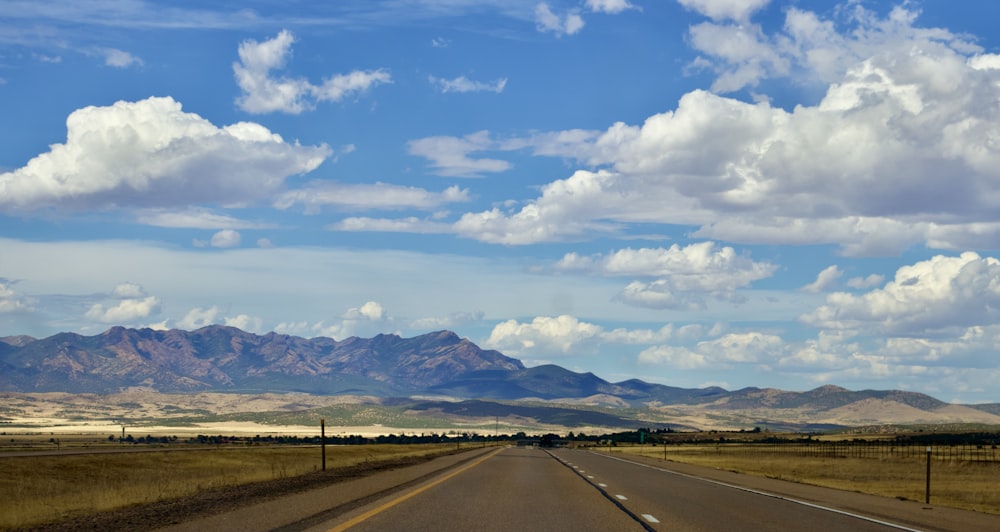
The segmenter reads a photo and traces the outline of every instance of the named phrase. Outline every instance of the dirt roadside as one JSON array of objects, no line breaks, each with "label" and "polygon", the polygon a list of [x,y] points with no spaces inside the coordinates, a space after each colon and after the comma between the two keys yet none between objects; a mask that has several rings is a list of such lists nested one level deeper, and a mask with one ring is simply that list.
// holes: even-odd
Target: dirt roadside
[{"label": "dirt roadside", "polygon": [[[161,529],[171,527],[183,527],[183,523],[197,522],[255,505],[263,505],[271,501],[285,502],[291,498],[301,498],[326,489],[336,490],[353,482],[396,471],[436,471],[477,456],[483,449],[473,449],[422,457],[411,457],[387,461],[371,462],[348,467],[335,468],[299,476],[245,485],[207,490],[192,496],[71,518],[63,521],[17,530],[28,532],[53,532]],[[347,487],[338,491],[354,491]]]}]

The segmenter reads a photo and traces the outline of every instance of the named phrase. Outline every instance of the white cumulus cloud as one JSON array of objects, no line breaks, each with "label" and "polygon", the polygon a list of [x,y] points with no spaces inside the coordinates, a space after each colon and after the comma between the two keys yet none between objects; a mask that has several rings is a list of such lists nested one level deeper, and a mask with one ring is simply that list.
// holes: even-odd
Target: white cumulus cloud
[{"label": "white cumulus cloud", "polygon": [[676,0],[686,8],[697,12],[715,20],[724,20],[729,19],[737,21],[745,21],[755,12],[769,4],[771,0]]},{"label": "white cumulus cloud", "polygon": [[8,313],[29,311],[33,309],[29,299],[16,291],[12,288],[12,284],[0,277],[0,313]]},{"label": "white cumulus cloud", "polygon": [[160,312],[160,300],[154,296],[148,296],[141,285],[131,282],[118,284],[107,297],[118,301],[114,303],[94,303],[85,314],[87,318],[105,323],[121,324],[125,325],[134,324],[137,320],[151,316]]},{"label": "white cumulus cloud", "polygon": [[283,30],[273,39],[260,42],[251,39],[241,42],[238,51],[240,60],[233,63],[234,76],[242,92],[236,103],[244,111],[255,113],[282,112],[296,114],[313,108],[316,102],[329,101],[337,102],[362,93],[379,84],[392,83],[391,73],[383,69],[353,71],[345,74],[337,74],[327,78],[319,85],[315,85],[304,78],[274,77],[273,71],[283,69],[292,53],[291,47],[295,39],[291,32]]},{"label": "white cumulus cloud", "polygon": [[512,319],[496,324],[484,344],[488,347],[502,350],[507,353],[537,356],[558,356],[588,354],[597,351],[600,344],[646,345],[674,340],[689,341],[719,333],[715,328],[709,329],[697,324],[691,324],[678,327],[669,323],[658,329],[637,329],[619,328],[608,330],[599,325],[587,322],[570,315],[554,316],[537,316],[529,322],[521,322]]},{"label": "white cumulus cloud", "polygon": [[580,321],[573,316],[564,315],[556,317],[536,317],[529,323],[520,323],[515,320],[508,320],[495,326],[486,342],[487,346],[503,350],[507,349],[513,352],[522,352],[528,350],[541,353],[578,354],[573,352],[600,334],[603,330],[600,326]]},{"label": "white cumulus cloud", "polygon": [[323,321],[312,324],[305,323],[281,324],[277,330],[290,334],[301,334],[307,331],[314,335],[341,339],[351,336],[371,336],[375,334],[385,332],[385,328],[395,321],[384,306],[376,301],[368,301],[359,307],[350,308],[346,311],[336,320],[329,323]]},{"label": "white cumulus cloud", "polygon": [[511,168],[511,163],[502,160],[485,158],[471,158],[469,154],[498,148],[498,143],[491,139],[487,131],[481,131],[461,137],[442,136],[426,137],[408,142],[408,152],[413,155],[424,157],[430,160],[432,167],[438,175],[453,177],[481,177],[486,173],[496,173],[503,172]]},{"label": "white cumulus cloud", "polygon": [[818,293],[827,291],[843,276],[843,271],[836,265],[831,265],[820,272],[815,281],[801,288],[802,291],[810,293]]},{"label": "white cumulus cloud", "polygon": [[971,251],[956,257],[939,255],[927,260],[899,268],[893,279],[883,287],[858,295],[842,292],[829,294],[824,305],[801,317],[803,322],[820,328],[895,335],[927,336],[951,329],[994,324],[1000,315],[1000,260],[992,257],[983,257]]},{"label": "white cumulus cloud", "polygon": [[523,147],[534,147],[538,154],[571,158],[597,170],[580,170],[542,187],[540,196],[509,212],[498,208],[464,215],[456,225],[457,233],[487,242],[522,244],[568,240],[613,229],[623,223],[657,223],[695,226],[694,237],[755,244],[839,244],[843,254],[854,256],[896,254],[918,244],[947,249],[1000,244],[1000,187],[1000,145],[990,139],[1000,138],[1000,72],[993,63],[949,40],[931,40],[919,31],[912,35],[901,29],[884,51],[850,65],[816,105],[782,109],[765,102],[749,103],[704,91],[685,93],[675,109],[648,117],[641,125],[618,123],[600,132],[577,131],[555,132],[524,139]]},{"label": "white cumulus cloud", "polygon": [[214,233],[209,242],[212,247],[223,248],[229,248],[238,246],[241,241],[241,236],[239,232],[231,229],[224,229]]},{"label": "white cumulus cloud", "polygon": [[555,266],[556,271],[592,273],[609,276],[659,277],[652,281],[633,281],[619,294],[618,299],[629,304],[649,308],[699,310],[706,308],[702,296],[709,295],[721,300],[742,301],[735,293],[737,289],[749,286],[752,282],[772,276],[777,267],[767,262],[755,262],[749,256],[737,254],[731,246],[719,247],[713,242],[703,242],[682,247],[676,244],[668,248],[656,248],[624,249],[605,255],[582,256],[575,253],[566,254]]},{"label": "white cumulus cloud", "polygon": [[570,10],[561,16],[554,12],[547,3],[538,3],[535,9],[535,20],[538,31],[555,33],[557,36],[568,35],[572,35],[578,32],[583,28],[585,23],[577,10]]},{"label": "white cumulus cloud", "polygon": [[126,68],[133,65],[140,66],[144,63],[140,58],[128,52],[113,48],[100,49],[99,53],[104,57],[106,65],[118,68]]},{"label": "white cumulus cloud", "polygon": [[636,9],[636,7],[627,0],[586,0],[585,4],[588,9],[594,12],[601,12],[609,14],[617,14],[630,9]]},{"label": "white cumulus cloud", "polygon": [[179,103],[168,97],[131,102],[120,101],[109,107],[87,107],[73,112],[67,119],[67,139],[65,143],[52,145],[50,151],[32,158],[24,167],[0,175],[0,210],[30,210],[51,207],[69,208],[152,207],[184,206],[212,202],[234,203],[262,198],[278,190],[288,176],[312,171],[331,154],[327,145],[308,147],[288,143],[259,124],[243,122],[219,128],[197,115],[183,112]]},{"label": "white cumulus cloud", "polygon": [[731,368],[739,364],[769,364],[779,362],[787,348],[783,339],[775,335],[755,332],[731,333],[714,339],[698,342],[694,348],[675,346],[655,346],[642,351],[637,360],[645,364],[661,364],[676,367],[680,369],[694,369],[707,367],[720,368]]}]

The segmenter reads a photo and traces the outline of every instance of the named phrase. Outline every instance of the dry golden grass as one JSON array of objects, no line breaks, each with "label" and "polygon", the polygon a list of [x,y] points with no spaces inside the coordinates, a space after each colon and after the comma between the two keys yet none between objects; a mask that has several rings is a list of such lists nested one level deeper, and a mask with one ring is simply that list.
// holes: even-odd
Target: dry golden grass
[{"label": "dry golden grass", "polygon": [[[0,530],[23,527],[90,513],[196,494],[201,490],[297,476],[321,469],[321,450],[317,447],[244,447],[216,449],[0,458]],[[454,449],[452,444],[327,446],[327,468],[333,468],[413,456],[422,456]]]},{"label": "dry golden grass", "polygon": [[[736,472],[888,497],[919,501],[925,501],[926,485],[926,460],[917,457],[873,458],[823,457],[792,453],[749,453],[738,445],[666,445],[667,460],[699,465]],[[996,514],[1000,514],[1000,490],[996,490],[996,479],[1000,469],[999,462],[975,462],[934,459],[931,465],[931,504]],[[614,447],[612,452],[634,453],[663,459],[664,446]]]}]

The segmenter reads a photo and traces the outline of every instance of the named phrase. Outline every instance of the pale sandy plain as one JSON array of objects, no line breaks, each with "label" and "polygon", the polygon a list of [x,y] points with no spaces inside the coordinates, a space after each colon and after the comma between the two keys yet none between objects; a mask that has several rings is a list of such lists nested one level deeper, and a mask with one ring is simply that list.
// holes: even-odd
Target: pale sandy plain
[{"label": "pale sandy plain", "polygon": [[[121,434],[122,420],[127,418],[126,432],[135,435],[320,435],[320,415],[310,413],[314,424],[277,424],[248,421],[201,421],[197,418],[234,414],[275,412],[279,413],[308,412],[317,409],[349,405],[373,407],[352,418],[353,423],[338,426],[332,418],[327,420],[326,433],[331,436],[358,435],[369,437],[392,434],[451,434],[469,432],[481,434],[546,433],[568,433],[601,434],[635,427],[567,427],[543,424],[534,419],[511,416],[498,418],[458,418],[435,412],[435,419],[449,421],[442,427],[427,417],[427,425],[412,422],[427,413],[412,413],[405,428],[392,425],[395,420],[381,417],[378,398],[363,396],[325,396],[291,393],[243,394],[214,393],[165,394],[146,389],[132,389],[110,395],[53,393],[0,393],[0,432]],[[823,412],[795,409],[758,408],[737,410],[724,408],[724,402],[698,405],[647,405],[649,421],[677,424],[704,430],[739,430],[767,420],[792,423],[826,423],[844,426],[975,423],[1000,426],[1000,416],[960,405],[948,405],[933,411],[920,410],[894,401],[867,399],[859,402]],[[607,401],[594,398],[594,403],[613,408]],[[578,399],[571,402],[579,405],[587,401]],[[171,423],[182,418],[184,423]]]}]

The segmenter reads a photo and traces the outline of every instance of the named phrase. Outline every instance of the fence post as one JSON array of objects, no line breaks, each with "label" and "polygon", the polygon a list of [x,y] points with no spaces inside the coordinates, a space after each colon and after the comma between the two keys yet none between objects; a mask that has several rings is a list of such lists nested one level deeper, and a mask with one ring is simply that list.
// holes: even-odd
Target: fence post
[{"label": "fence post", "polygon": [[932,450],[931,446],[927,446],[926,451],[927,458],[926,465],[926,477],[925,500],[925,504],[929,505],[930,497],[930,482],[931,462],[931,458]]}]

